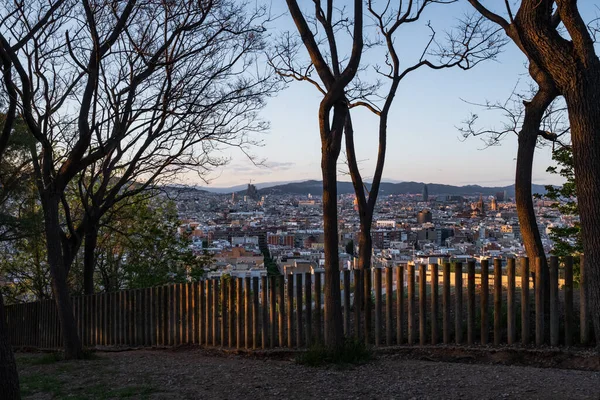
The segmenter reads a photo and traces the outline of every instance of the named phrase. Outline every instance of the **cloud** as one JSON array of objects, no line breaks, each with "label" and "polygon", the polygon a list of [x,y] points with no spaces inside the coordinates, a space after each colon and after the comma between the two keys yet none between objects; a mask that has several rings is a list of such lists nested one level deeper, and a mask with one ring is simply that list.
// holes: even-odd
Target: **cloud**
[{"label": "cloud", "polygon": [[293,162],[287,162],[267,161],[261,165],[245,164],[232,164],[224,168],[229,172],[232,172],[237,174],[256,175],[267,175],[277,171],[286,171],[292,169],[296,164]]},{"label": "cloud", "polygon": [[292,168],[297,164],[293,162],[284,162],[268,161],[266,162],[265,163],[266,167],[272,170],[282,171],[291,169]]}]

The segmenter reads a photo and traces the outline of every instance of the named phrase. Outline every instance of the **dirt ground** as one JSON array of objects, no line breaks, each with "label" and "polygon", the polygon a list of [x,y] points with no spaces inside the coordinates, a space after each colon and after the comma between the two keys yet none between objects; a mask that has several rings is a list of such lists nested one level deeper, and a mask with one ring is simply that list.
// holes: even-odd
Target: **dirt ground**
[{"label": "dirt ground", "polygon": [[[432,355],[389,351],[366,364],[344,369],[338,367],[314,368],[298,365],[293,360],[293,355],[283,353],[276,357],[251,357],[210,353],[197,348],[174,350],[146,350],[98,353],[90,360],[78,361],[58,361],[48,354],[17,354],[23,395],[25,399],[238,399],[476,399],[518,398],[537,399],[600,399],[600,372],[524,366],[512,366],[480,363],[454,363],[428,360],[445,358]],[[467,356],[466,362],[475,360]]]}]

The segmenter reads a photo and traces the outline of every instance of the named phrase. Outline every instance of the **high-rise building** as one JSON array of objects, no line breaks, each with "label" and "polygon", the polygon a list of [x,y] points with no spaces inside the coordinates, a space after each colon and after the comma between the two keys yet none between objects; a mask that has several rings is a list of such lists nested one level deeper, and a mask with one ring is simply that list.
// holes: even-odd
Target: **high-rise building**
[{"label": "high-rise building", "polygon": [[427,184],[424,184],[422,195],[423,196],[422,200],[425,202],[427,202],[429,197]]},{"label": "high-rise building", "polygon": [[483,214],[485,212],[484,207],[484,203],[482,195],[480,193],[480,197],[479,200],[477,204],[477,208],[479,209],[479,212]]},{"label": "high-rise building", "polygon": [[492,211],[498,211],[498,204],[496,198],[494,198],[491,200],[491,204],[490,207]]},{"label": "high-rise building", "polygon": [[417,222],[420,224],[429,223],[427,222],[432,222],[432,215],[430,211],[428,210],[421,210],[417,215]]},{"label": "high-rise building", "polygon": [[259,200],[259,196],[258,191],[255,185],[249,183],[247,187],[246,194],[247,198],[257,201]]}]

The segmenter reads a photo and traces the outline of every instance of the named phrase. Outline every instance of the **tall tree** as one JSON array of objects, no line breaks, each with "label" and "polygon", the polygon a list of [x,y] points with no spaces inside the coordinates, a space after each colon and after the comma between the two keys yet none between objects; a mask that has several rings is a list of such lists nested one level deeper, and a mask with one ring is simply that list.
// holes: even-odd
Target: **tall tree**
[{"label": "tall tree", "polygon": [[[580,2],[573,0],[520,0],[516,14],[509,12],[510,23],[504,18],[485,7],[478,0],[468,0],[482,15],[503,26],[513,25],[520,44],[530,60],[545,74],[549,77],[560,95],[564,96],[569,115],[577,190],[578,203],[581,217],[582,238],[585,255],[585,269],[589,287],[588,293],[591,309],[600,309],[600,208],[597,203],[600,198],[600,138],[597,134],[600,130],[600,60],[595,50],[593,37],[578,7]],[[597,343],[600,343],[600,313],[592,313]],[[563,26],[564,30],[559,29],[559,25]]]},{"label": "tall tree", "polygon": [[[4,304],[4,298],[0,291],[0,392],[8,399],[21,399],[18,373],[12,348],[9,341]],[[3,115],[0,130],[0,161],[4,159],[10,138],[13,134],[17,117],[17,93],[10,85],[3,85],[1,92],[0,100],[8,99],[8,107]],[[47,7],[28,14],[31,19],[21,41],[17,41],[11,45],[13,50],[21,49],[30,38],[35,35],[61,5],[62,1],[48,2]],[[12,80],[12,62],[5,51],[3,51],[3,45],[0,45],[0,70],[2,74],[2,82],[6,84]],[[3,10],[0,14],[0,26],[4,25],[11,18],[14,11],[10,12]],[[2,191],[6,191],[6,180],[2,181]],[[6,200],[4,194],[1,199]]]},{"label": "tall tree", "polygon": [[[337,196],[337,163],[341,149],[344,126],[348,112],[347,89],[358,72],[363,49],[363,0],[353,0],[353,21],[347,18],[338,18],[337,14],[341,8],[335,6],[333,0],[314,0],[314,14],[303,13],[296,0],[286,0],[291,15],[303,44],[310,58],[310,64],[298,67],[298,43],[291,35],[285,35],[271,58],[271,64],[281,76],[311,83],[317,87],[323,96],[319,106],[318,117],[321,146],[321,168],[323,180],[323,212],[325,267],[325,343],[332,348],[343,344],[343,332],[341,304]],[[344,30],[351,33],[351,49],[347,58],[339,50],[338,38]],[[320,82],[309,76],[312,70],[316,71]],[[324,37],[319,37],[317,26],[322,27]],[[309,20],[305,15],[311,15]],[[347,65],[342,66],[345,60]]]},{"label": "tall tree", "polygon": [[[57,303],[67,357],[80,357],[82,353],[70,302],[67,279],[71,265],[85,236],[98,229],[98,223],[107,210],[122,199],[187,168],[210,168],[213,157],[208,156],[212,150],[231,143],[239,143],[247,132],[265,128],[256,115],[264,103],[263,99],[274,87],[269,78],[255,72],[255,59],[264,47],[264,10],[253,11],[243,4],[228,0],[167,2],[154,0],[120,2],[73,0],[60,6],[36,35],[29,35],[29,8],[46,8],[46,2],[15,3],[0,31],[0,55],[9,61],[15,73],[4,80],[6,87],[18,94],[18,107],[36,143],[31,149],[37,186],[43,211],[48,261],[51,273],[54,298]],[[71,182],[77,188],[81,202],[77,213],[72,210],[67,197]],[[12,42],[26,43],[21,47],[10,46]]]},{"label": "tall tree", "polygon": [[428,7],[435,4],[447,4],[454,3],[434,0],[399,2],[380,2],[368,0],[367,5],[368,11],[375,25],[378,36],[382,37],[381,43],[385,49],[385,67],[375,66],[375,72],[390,81],[387,91],[379,95],[384,99],[381,108],[364,98],[367,93],[361,92],[362,98],[350,103],[350,108],[361,106],[366,107],[378,116],[378,151],[375,170],[368,191],[362,177],[357,160],[354,142],[354,132],[350,115],[348,115],[345,128],[346,152],[350,174],[357,200],[360,221],[358,267],[371,269],[372,240],[371,228],[385,161],[389,113],[400,84],[407,76],[423,67],[438,70],[456,67],[466,70],[474,67],[482,61],[495,58],[506,41],[498,33],[498,29],[487,23],[483,17],[475,18],[471,16],[464,18],[454,32],[447,35],[448,43],[439,43],[436,38],[436,32],[430,22],[426,23],[430,31],[430,36],[419,58],[411,63],[401,62],[402,55],[397,39],[404,26],[420,21]]}]

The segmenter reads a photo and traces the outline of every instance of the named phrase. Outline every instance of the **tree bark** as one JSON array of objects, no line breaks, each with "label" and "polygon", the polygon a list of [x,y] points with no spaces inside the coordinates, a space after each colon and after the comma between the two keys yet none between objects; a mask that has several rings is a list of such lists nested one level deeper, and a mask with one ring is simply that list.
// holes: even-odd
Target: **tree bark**
[{"label": "tree bark", "polygon": [[0,393],[2,394],[2,398],[8,400],[16,400],[21,399],[18,373],[16,363],[11,345],[9,339],[5,311],[2,294],[0,292]]},{"label": "tree bark", "polygon": [[534,208],[532,192],[532,170],[535,150],[544,114],[547,109],[558,94],[554,86],[547,75],[542,73],[534,64],[530,62],[530,74],[539,85],[538,91],[530,101],[525,103],[525,113],[522,127],[519,133],[515,181],[515,191],[516,205],[523,242],[529,259],[534,260],[539,257],[542,263],[542,280],[543,284],[545,318],[549,320],[550,284],[548,266],[538,227]]},{"label": "tree bark", "polygon": [[94,294],[94,283],[95,261],[95,249],[97,244],[98,232],[96,226],[90,226],[86,232],[84,243],[84,264],[83,268],[84,282],[84,294]]},{"label": "tree bark", "polygon": [[82,345],[77,333],[77,328],[68,286],[67,281],[67,274],[65,270],[65,263],[61,240],[59,212],[60,195],[56,195],[42,194],[41,201],[44,213],[46,238],[49,267],[51,271],[52,281],[52,288],[57,309],[60,323],[66,359],[79,359],[83,357]]},{"label": "tree bark", "polygon": [[600,208],[598,204],[600,196],[600,69],[595,77],[588,77],[592,81],[568,95],[567,99],[572,136],[577,195],[581,224],[581,233],[585,256],[585,269],[588,299],[592,311],[589,316],[592,320],[597,345],[600,349],[600,313],[596,311],[600,309]]},{"label": "tree bark", "polygon": [[325,311],[325,343],[332,347],[339,347],[343,342],[343,328],[341,306],[340,273],[339,264],[338,233],[337,188],[337,158],[332,155],[324,144],[321,163],[323,180],[323,215],[324,237],[325,269],[324,301]]},{"label": "tree bark", "polygon": [[371,227],[372,220],[372,216],[369,218],[365,217],[363,222],[363,218],[361,218],[359,237],[359,241],[358,264],[359,269],[371,269],[372,244]]}]

